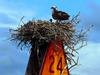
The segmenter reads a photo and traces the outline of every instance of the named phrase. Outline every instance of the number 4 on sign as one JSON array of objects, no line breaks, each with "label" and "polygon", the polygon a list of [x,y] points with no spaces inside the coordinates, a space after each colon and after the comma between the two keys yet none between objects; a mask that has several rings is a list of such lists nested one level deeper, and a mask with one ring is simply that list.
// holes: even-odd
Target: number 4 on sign
[{"label": "number 4 on sign", "polygon": [[40,73],[40,75],[69,75],[68,67],[65,66],[67,65],[64,53],[63,44],[62,46],[62,41],[59,39],[58,38],[56,45],[55,47],[55,42],[53,41],[50,42],[48,49],[45,55],[44,59]]}]

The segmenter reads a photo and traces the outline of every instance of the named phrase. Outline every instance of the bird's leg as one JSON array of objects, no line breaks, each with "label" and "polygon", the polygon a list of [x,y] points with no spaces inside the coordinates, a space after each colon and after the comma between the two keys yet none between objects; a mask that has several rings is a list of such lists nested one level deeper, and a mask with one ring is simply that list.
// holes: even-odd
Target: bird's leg
[{"label": "bird's leg", "polygon": [[60,24],[61,22],[61,20],[57,20],[59,21]]},{"label": "bird's leg", "polygon": [[58,20],[58,23],[60,23],[60,20]]},{"label": "bird's leg", "polygon": [[58,24],[59,22],[59,20],[55,20],[57,21],[54,23]]}]

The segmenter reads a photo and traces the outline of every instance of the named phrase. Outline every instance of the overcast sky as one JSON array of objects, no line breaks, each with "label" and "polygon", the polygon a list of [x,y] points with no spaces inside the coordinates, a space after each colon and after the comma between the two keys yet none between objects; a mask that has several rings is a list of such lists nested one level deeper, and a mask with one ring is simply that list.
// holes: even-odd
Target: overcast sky
[{"label": "overcast sky", "polygon": [[55,5],[59,8],[57,9],[64,11],[68,13],[72,16],[77,14],[80,10],[80,17],[81,21],[79,25],[79,29],[81,28],[80,26],[85,27],[93,24],[94,26],[90,32],[88,34],[88,45],[85,47],[81,49],[80,49],[79,53],[80,59],[79,61],[80,65],[73,70],[71,71],[72,75],[99,75],[100,73],[100,58],[99,60],[100,54],[100,17],[100,0],[0,0],[0,74],[3,75],[24,75],[28,60],[29,54],[27,50],[23,51],[20,51],[20,49],[16,47],[16,44],[8,40],[10,34],[9,33],[9,28],[14,28],[18,27],[20,20],[22,16],[25,16],[24,21],[25,22],[26,22],[33,19],[44,19],[49,20],[51,17],[51,11],[50,7],[54,5]]}]

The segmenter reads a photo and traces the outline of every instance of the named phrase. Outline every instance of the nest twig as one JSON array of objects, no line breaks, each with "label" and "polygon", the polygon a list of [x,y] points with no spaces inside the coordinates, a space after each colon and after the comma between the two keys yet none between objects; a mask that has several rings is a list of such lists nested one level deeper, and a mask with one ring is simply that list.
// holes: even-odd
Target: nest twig
[{"label": "nest twig", "polygon": [[[87,44],[86,41],[87,43],[86,38],[86,34],[89,30],[90,28],[85,31],[86,30],[80,30],[82,31],[78,32],[77,33],[76,26],[79,22],[78,15],[79,17],[79,14],[77,15],[76,16],[71,19],[73,20],[66,21],[59,23],[47,21],[37,20],[38,21],[33,20],[28,22],[29,23],[24,24],[23,22],[24,25],[22,25],[18,28],[14,30],[13,28],[11,31],[11,40],[17,41],[18,42],[18,46],[22,45],[21,46],[21,47],[29,45],[33,45],[34,41],[36,41],[38,46],[42,45],[43,43],[48,42],[51,40],[55,40],[57,38],[58,34],[61,39],[65,48],[65,52],[67,59],[68,64],[69,64],[72,66],[68,69],[70,69],[75,66],[77,62],[76,63],[74,58],[76,53],[78,54],[77,50],[78,50],[83,47]],[[72,64],[74,63],[75,65]]]}]

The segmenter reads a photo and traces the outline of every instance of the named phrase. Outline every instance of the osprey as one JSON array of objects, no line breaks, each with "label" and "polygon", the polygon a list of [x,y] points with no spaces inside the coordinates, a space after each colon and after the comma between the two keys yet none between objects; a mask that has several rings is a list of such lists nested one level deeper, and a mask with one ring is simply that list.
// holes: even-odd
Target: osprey
[{"label": "osprey", "polygon": [[55,8],[57,7],[51,7],[52,10],[53,8],[52,15],[53,19],[57,20],[58,21],[64,20],[68,20],[70,16],[65,12],[61,11],[59,11]]}]

